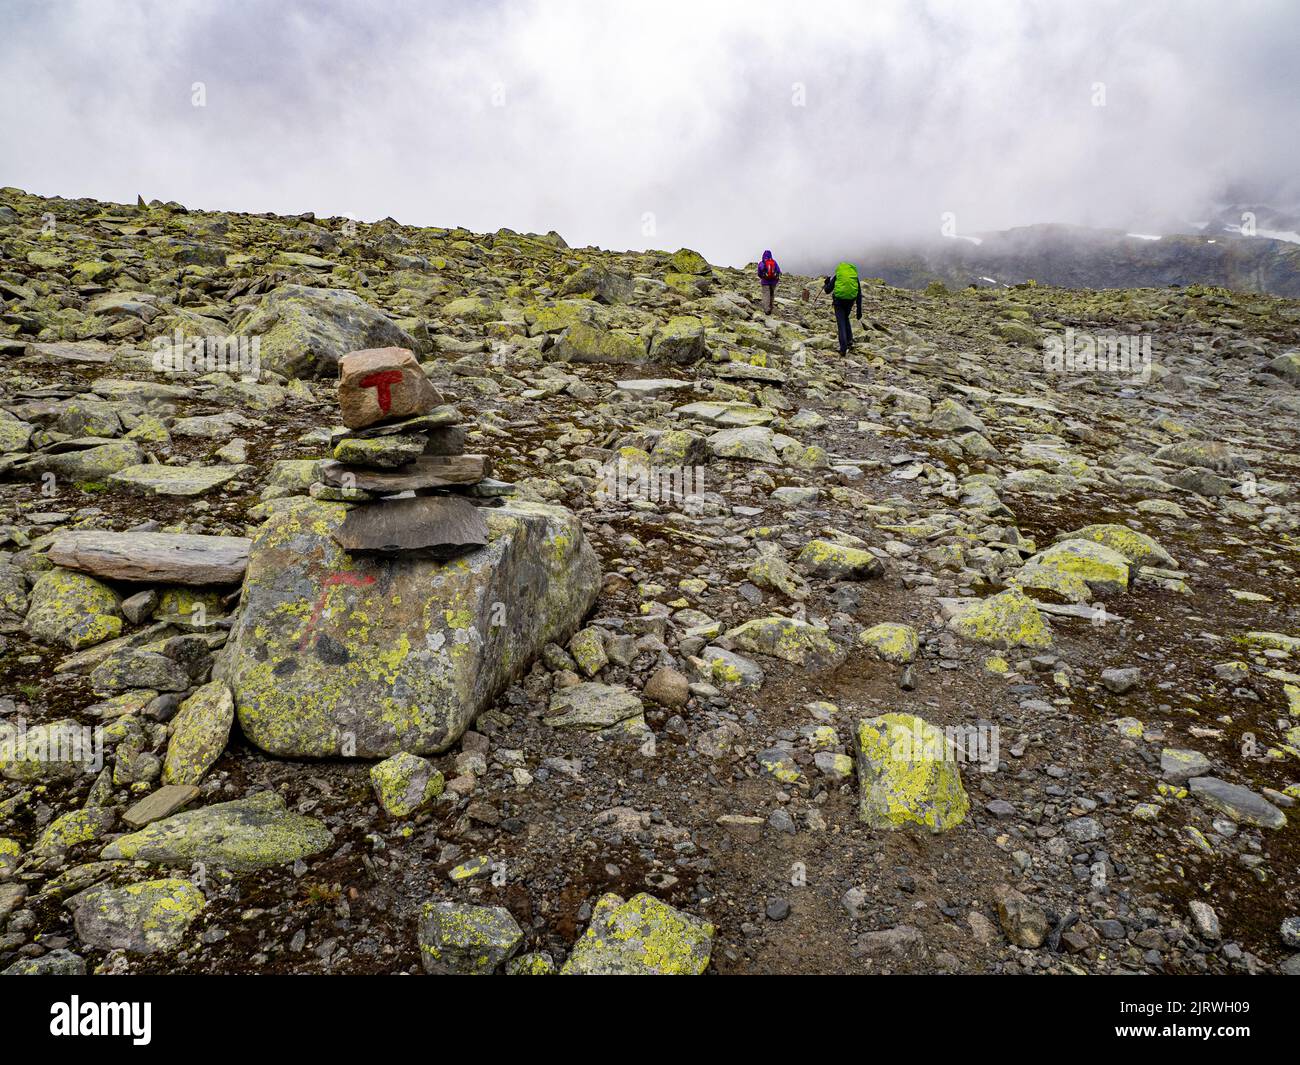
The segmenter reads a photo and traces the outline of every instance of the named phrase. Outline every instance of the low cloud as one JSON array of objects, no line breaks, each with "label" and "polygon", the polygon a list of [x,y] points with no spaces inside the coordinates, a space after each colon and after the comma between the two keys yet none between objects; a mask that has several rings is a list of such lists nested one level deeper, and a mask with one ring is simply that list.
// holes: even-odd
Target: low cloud
[{"label": "low cloud", "polygon": [[395,218],[408,223],[560,232],[572,243],[621,248],[693,246],[715,262],[743,264],[767,246],[789,256],[838,255],[876,240],[937,235],[946,214],[961,234],[1049,220],[1144,229],[1196,214],[1232,195],[1294,205],[1300,199],[1296,101],[1300,99],[1300,9],[1292,2],[917,3],[566,3],[280,3],[126,0],[41,3],[0,3],[0,89],[8,103],[0,154],[0,180],[38,193],[132,201],[137,193],[199,208]]}]

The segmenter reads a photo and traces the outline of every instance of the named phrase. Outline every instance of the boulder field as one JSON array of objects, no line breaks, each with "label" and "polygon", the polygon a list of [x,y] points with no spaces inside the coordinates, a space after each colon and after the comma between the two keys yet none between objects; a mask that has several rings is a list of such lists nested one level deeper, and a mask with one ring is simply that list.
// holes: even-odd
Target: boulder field
[{"label": "boulder field", "polygon": [[909,291],[866,277],[854,346],[842,356],[820,278],[785,274],[767,315],[752,265],[720,266],[689,248],[619,252],[571,247],[558,235],[189,209],[176,203],[46,198],[0,187],[0,973],[495,973],[505,975],[808,973],[1300,973],[1300,497],[1300,302],[1206,285],[1096,290],[959,279]]}]

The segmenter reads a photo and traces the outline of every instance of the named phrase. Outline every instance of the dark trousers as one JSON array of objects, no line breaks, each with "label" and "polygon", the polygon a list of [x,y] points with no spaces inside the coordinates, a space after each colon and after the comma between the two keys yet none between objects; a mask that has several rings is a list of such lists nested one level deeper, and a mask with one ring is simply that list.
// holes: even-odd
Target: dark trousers
[{"label": "dark trousers", "polygon": [[763,285],[765,301],[765,313],[772,314],[776,284],[774,283],[769,285]]},{"label": "dark trousers", "polygon": [[850,313],[856,302],[854,299],[833,298],[834,310],[837,324],[839,351],[844,355],[852,344],[852,334],[850,322]]}]

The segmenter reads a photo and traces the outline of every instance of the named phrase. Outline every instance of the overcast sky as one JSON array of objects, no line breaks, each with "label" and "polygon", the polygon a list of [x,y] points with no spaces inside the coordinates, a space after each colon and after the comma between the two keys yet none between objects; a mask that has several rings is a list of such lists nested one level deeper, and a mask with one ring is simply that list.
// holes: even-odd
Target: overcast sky
[{"label": "overcast sky", "polygon": [[198,208],[394,218],[412,224],[558,231],[571,243],[627,248],[692,246],[720,264],[750,261],[763,249],[834,254],[877,238],[937,234],[947,211],[960,234],[1048,220],[1151,229],[1164,217],[1197,217],[1235,181],[1252,195],[1295,204],[1300,191],[1300,3],[1126,0],[912,2],[717,0],[486,2],[163,0],[0,0],[0,182],[35,192],[133,202],[137,193]]}]

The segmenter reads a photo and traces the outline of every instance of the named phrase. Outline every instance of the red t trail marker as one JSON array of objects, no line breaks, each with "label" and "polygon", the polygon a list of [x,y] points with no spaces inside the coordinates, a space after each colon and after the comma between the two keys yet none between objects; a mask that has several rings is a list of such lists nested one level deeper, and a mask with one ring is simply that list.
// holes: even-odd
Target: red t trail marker
[{"label": "red t trail marker", "polygon": [[[362,588],[375,583],[375,577],[371,575],[360,575],[349,572],[337,572],[326,575],[321,583],[323,589],[320,594],[297,646],[300,652],[305,651],[308,645],[316,637],[316,630],[326,605],[331,589],[341,585],[346,585],[356,588]],[[385,396],[388,390],[385,384]]]},{"label": "red t trail marker", "polygon": [[372,387],[376,389],[376,399],[381,410],[386,413],[390,410],[392,402],[391,386],[402,380],[403,376],[401,370],[395,370],[382,371],[371,374],[358,381],[358,386],[362,388],[368,388]]}]

